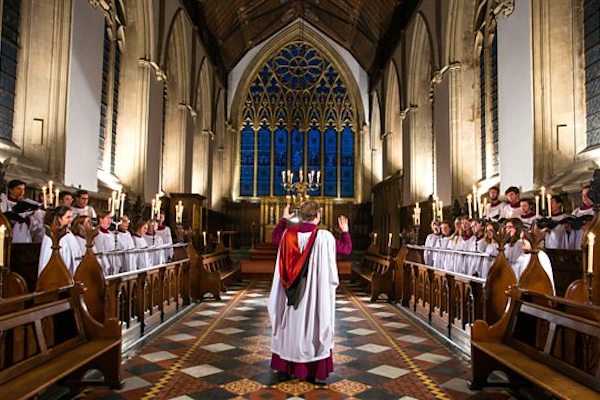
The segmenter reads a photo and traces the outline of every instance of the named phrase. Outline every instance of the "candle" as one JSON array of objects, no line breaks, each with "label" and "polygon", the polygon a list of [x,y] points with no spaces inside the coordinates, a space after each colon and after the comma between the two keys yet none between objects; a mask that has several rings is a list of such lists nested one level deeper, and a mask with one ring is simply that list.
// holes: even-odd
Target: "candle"
[{"label": "candle", "polygon": [[541,190],[542,204],[542,211],[546,210],[545,209],[545,198],[546,200],[545,192],[545,188],[543,185],[540,190]]},{"label": "candle", "polygon": [[548,210],[548,216],[552,215],[551,214],[551,204],[550,204],[552,196],[551,194],[547,194],[546,196],[547,200]]},{"label": "candle", "polygon": [[6,226],[1,224],[0,229],[0,267],[3,267],[5,263],[4,262],[4,247],[5,236]]},{"label": "candle", "polygon": [[477,205],[478,200],[477,193],[477,186],[474,184],[472,188],[473,204],[473,208],[474,214],[477,214]]},{"label": "candle", "polygon": [[43,206],[45,210],[47,207],[47,201],[46,197],[47,191],[47,187],[45,186],[42,187],[43,201]]},{"label": "candle", "polygon": [[286,183],[285,175],[285,171],[281,171],[282,181],[284,183]]},{"label": "candle", "polygon": [[392,242],[392,235],[391,231],[388,235],[388,248],[391,248]]},{"label": "candle", "polygon": [[484,198],[483,201],[483,208],[485,212],[486,215],[485,215],[487,218],[487,198]]},{"label": "candle", "polygon": [[217,231],[217,242],[220,243],[221,241],[221,231]]},{"label": "candle", "polygon": [[55,197],[54,202],[55,208],[58,207],[59,203],[59,197],[60,191],[57,187],[55,190]]},{"label": "candle", "polygon": [[156,206],[156,200],[154,199],[152,199],[151,204],[151,210],[150,219],[154,219],[154,217]]},{"label": "candle", "polygon": [[51,179],[48,183],[48,192],[50,196],[50,203],[52,203],[53,197],[52,199],[53,191],[53,182]]},{"label": "candle", "polygon": [[468,210],[468,216],[470,220],[472,217],[472,194],[468,194],[467,196]]},{"label": "candle", "polygon": [[205,248],[207,245],[206,231],[203,231],[202,233],[203,239],[203,244]]},{"label": "candle", "polygon": [[124,206],[126,195],[125,193],[121,193],[120,198],[120,216],[123,217],[124,213]]},{"label": "candle", "polygon": [[[119,200],[121,199],[123,194],[122,193],[122,185],[119,185],[118,190],[117,196],[117,200]],[[116,207],[116,209],[121,210],[121,203],[122,202],[118,201]]]},{"label": "candle", "polygon": [[111,206],[110,211],[111,209],[111,215],[114,215],[115,210],[117,201],[117,193],[116,191],[112,191],[111,199],[112,198]]},{"label": "candle", "polygon": [[317,185],[320,181],[321,172],[319,171],[317,171],[317,176],[316,181]]},{"label": "candle", "polygon": [[591,232],[589,232],[587,236],[588,241],[587,246],[588,244],[588,254],[587,273],[592,275],[593,271],[593,251],[595,240],[595,234]]},{"label": "candle", "polygon": [[439,201],[438,209],[439,213],[439,220],[442,221],[443,221],[443,202],[441,201]]},{"label": "candle", "polygon": [[478,196],[478,209],[479,219],[483,219],[484,212],[484,208],[482,204],[482,196]]},{"label": "candle", "polygon": [[303,182],[303,170],[301,167],[299,170],[299,181],[302,182]]},{"label": "candle", "polygon": [[535,195],[535,206],[536,214],[536,218],[539,217],[539,203],[540,197],[539,195]]},{"label": "candle", "polygon": [[377,235],[376,231],[373,235],[373,244],[376,244],[377,242]]}]

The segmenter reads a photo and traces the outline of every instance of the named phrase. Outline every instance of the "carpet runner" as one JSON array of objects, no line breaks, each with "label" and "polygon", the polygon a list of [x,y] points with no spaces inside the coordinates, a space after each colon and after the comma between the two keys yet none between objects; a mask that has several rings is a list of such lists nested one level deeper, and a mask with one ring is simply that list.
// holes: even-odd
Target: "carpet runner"
[{"label": "carpet runner", "polygon": [[222,303],[211,301],[200,303],[187,315],[142,347],[128,355],[124,362],[125,386],[121,391],[111,391],[105,388],[86,389],[76,398],[87,399],[168,399],[178,400],[201,399],[401,399],[508,399],[510,395],[498,389],[482,392],[472,392],[467,388],[470,371],[469,361],[449,350],[394,306],[383,302],[369,303],[369,297],[356,286],[343,284],[338,290],[336,305],[336,337],[333,355],[335,372],[328,378],[326,386],[293,380],[281,381],[269,367],[270,357],[270,330],[266,308],[270,285],[268,280],[246,282],[224,294]]}]

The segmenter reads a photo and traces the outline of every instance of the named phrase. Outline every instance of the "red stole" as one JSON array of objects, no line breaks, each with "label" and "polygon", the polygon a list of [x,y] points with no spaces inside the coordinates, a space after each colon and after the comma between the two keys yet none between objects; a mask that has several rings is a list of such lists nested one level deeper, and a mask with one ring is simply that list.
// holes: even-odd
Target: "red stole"
[{"label": "red stole", "polygon": [[298,237],[299,227],[295,226],[289,227],[284,235],[281,245],[279,260],[279,272],[282,283],[285,289],[289,289],[292,285],[301,275],[304,266],[311,252],[318,230],[316,224],[311,233],[309,240],[301,254],[298,244]]}]

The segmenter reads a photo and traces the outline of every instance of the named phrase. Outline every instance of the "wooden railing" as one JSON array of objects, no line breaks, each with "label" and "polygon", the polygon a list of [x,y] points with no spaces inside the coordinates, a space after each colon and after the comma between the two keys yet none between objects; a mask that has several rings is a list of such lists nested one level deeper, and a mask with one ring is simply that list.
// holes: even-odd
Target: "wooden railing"
[{"label": "wooden railing", "polygon": [[108,318],[115,318],[122,322],[123,336],[123,347],[128,348],[139,339],[158,327],[185,307],[190,304],[190,263],[186,251],[187,245],[183,244],[173,244],[174,256],[172,262],[147,268],[108,276],[104,277],[103,271],[96,258],[89,248],[75,274],[75,280],[83,282],[88,290],[84,296],[91,314],[100,322]]}]

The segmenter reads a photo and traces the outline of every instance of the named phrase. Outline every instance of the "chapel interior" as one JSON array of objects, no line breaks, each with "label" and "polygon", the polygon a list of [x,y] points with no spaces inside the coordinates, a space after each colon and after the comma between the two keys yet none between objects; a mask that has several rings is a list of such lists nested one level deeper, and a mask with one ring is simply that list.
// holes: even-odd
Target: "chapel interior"
[{"label": "chapel interior", "polygon": [[[600,238],[600,66],[600,0],[0,0],[0,399],[556,399],[600,399]],[[339,236],[338,216],[347,216],[353,252],[336,256],[339,281],[335,302],[334,372],[323,383],[281,376],[271,369],[271,324],[266,309],[279,250],[271,238],[288,206],[294,216],[286,224],[297,223],[299,205],[313,199],[322,207],[319,227]],[[78,254],[66,255],[66,235],[72,235]],[[74,223],[59,222],[67,209]],[[129,235],[131,246],[122,243],[119,234]]]}]

